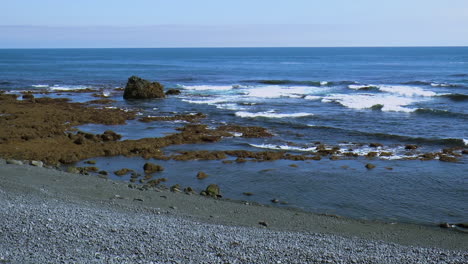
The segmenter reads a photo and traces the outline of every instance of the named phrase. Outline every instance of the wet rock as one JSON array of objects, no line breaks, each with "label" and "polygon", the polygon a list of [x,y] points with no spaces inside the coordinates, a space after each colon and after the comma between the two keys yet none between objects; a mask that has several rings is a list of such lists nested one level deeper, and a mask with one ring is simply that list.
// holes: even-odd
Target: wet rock
[{"label": "wet rock", "polygon": [[21,165],[25,164],[23,162],[18,160],[9,159],[7,160],[6,161],[7,164],[17,165]]},{"label": "wet rock", "polygon": [[406,146],[405,144],[405,149],[410,150],[414,150],[418,148],[418,146],[413,144],[407,144]]},{"label": "wet rock", "polygon": [[196,175],[197,179],[201,179],[199,180],[207,178],[209,176],[207,174],[201,171],[199,173],[198,171],[197,177]]},{"label": "wet rock", "polygon": [[171,192],[181,192],[180,187],[180,185],[178,184],[176,184],[170,187]]},{"label": "wet rock", "polygon": [[96,164],[96,161],[94,160],[89,160],[84,162],[87,164],[94,165]]},{"label": "wet rock", "polygon": [[273,203],[279,203],[279,200],[277,199],[276,199],[269,200]]},{"label": "wet rock", "polygon": [[121,169],[116,171],[114,171],[115,176],[116,175],[119,176],[123,176],[133,171],[132,169],[124,168]]},{"label": "wet rock", "polygon": [[155,187],[159,185],[160,183],[165,182],[168,180],[165,178],[160,178],[158,179],[154,179],[147,182],[146,186],[149,187]]},{"label": "wet rock", "polygon": [[330,160],[340,160],[340,157],[338,156],[332,155],[331,157],[330,155]]},{"label": "wet rock", "polygon": [[381,147],[383,147],[383,144],[379,143],[370,143],[369,146],[370,147],[376,148]]},{"label": "wet rock", "polygon": [[225,164],[231,164],[234,162],[231,160],[223,160],[222,163]]},{"label": "wet rock", "polygon": [[102,170],[98,172],[98,174],[106,176],[109,174],[107,173],[109,172]]},{"label": "wet rock", "polygon": [[440,155],[439,158],[440,161],[445,162],[458,162],[459,160],[457,158],[445,155]]},{"label": "wet rock", "polygon": [[464,151],[463,149],[461,153],[465,155],[467,155],[468,154],[468,150],[464,149]]},{"label": "wet rock", "polygon": [[211,185],[208,185],[205,191],[204,191],[207,196],[216,197],[221,197],[220,193],[220,189],[218,185],[214,184],[209,184]]},{"label": "wet rock", "polygon": [[121,139],[122,137],[121,135],[116,133],[116,132],[109,130],[107,130],[101,135],[98,136],[102,139],[102,141],[106,142],[111,141],[117,141]]},{"label": "wet rock", "polygon": [[374,169],[376,166],[372,164],[369,163],[364,166],[368,169]]},{"label": "wet rock", "polygon": [[163,87],[160,83],[156,82],[150,82],[139,77],[135,76],[131,76],[128,80],[124,91],[123,98],[126,99],[142,99],[161,98],[165,98],[165,95]]},{"label": "wet rock", "polygon": [[243,192],[242,194],[246,196],[251,196],[254,194],[250,192]]},{"label": "wet rock", "polygon": [[259,221],[258,224],[264,226],[264,227],[268,227],[268,223],[264,221]]},{"label": "wet rock", "polygon": [[189,194],[194,194],[195,192],[191,187],[187,187],[185,188],[184,189],[184,193]]},{"label": "wet rock", "polygon": [[372,158],[377,157],[378,153],[376,152],[368,152],[366,155],[367,158]]},{"label": "wet rock", "polygon": [[150,174],[155,172],[159,172],[164,170],[165,169],[161,166],[153,163],[148,162],[146,163],[145,163],[143,167],[144,171],[146,174]]},{"label": "wet rock", "polygon": [[88,167],[83,168],[88,172],[98,172],[99,170],[100,169],[94,166],[90,166]]},{"label": "wet rock", "polygon": [[384,157],[389,157],[393,155],[393,153],[391,152],[381,152],[379,155],[379,156]]},{"label": "wet rock", "polygon": [[69,173],[73,173],[78,174],[80,173],[80,170],[78,168],[71,166],[69,167],[68,167],[66,171]]},{"label": "wet rock", "polygon": [[432,160],[436,158],[437,156],[437,154],[435,153],[425,153],[419,156],[422,160]]},{"label": "wet rock", "polygon": [[177,95],[181,94],[181,91],[178,89],[168,89],[165,94],[168,95]]},{"label": "wet rock", "polygon": [[31,162],[30,160],[30,165],[38,167],[43,167],[44,163],[41,161],[32,160]]}]

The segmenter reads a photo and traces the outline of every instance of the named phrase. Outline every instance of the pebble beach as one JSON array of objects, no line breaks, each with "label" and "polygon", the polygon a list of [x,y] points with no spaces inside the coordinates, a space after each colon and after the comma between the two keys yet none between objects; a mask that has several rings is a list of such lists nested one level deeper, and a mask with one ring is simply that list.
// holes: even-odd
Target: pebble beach
[{"label": "pebble beach", "polygon": [[468,238],[465,233],[434,227],[392,223],[367,222],[333,216],[319,215],[298,211],[246,203],[171,192],[167,190],[150,190],[146,191],[130,188],[124,183],[27,165],[12,165],[0,161],[0,263],[466,263],[468,259]]}]

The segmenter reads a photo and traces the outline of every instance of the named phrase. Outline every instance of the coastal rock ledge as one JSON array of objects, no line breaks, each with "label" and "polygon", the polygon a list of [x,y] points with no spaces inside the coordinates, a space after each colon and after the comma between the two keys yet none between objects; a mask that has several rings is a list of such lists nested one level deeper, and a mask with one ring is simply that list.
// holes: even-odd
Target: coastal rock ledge
[{"label": "coastal rock ledge", "polygon": [[165,95],[163,85],[157,82],[152,82],[148,81],[136,76],[131,76],[128,80],[124,92],[123,99],[142,99],[161,98],[165,98]]}]

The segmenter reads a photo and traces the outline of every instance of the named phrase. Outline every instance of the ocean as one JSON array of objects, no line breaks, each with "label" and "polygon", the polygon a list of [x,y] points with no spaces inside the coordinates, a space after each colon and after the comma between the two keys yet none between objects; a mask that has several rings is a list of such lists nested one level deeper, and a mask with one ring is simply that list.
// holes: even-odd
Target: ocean
[{"label": "ocean", "polygon": [[[218,184],[226,198],[270,204],[272,199],[284,202],[271,205],[291,207],[318,213],[332,214],[361,219],[431,224],[443,222],[466,222],[468,218],[468,175],[466,155],[457,157],[458,162],[424,161],[416,158],[423,153],[439,152],[447,148],[456,148],[459,152],[468,145],[468,47],[391,47],[385,48],[192,48],[125,49],[0,49],[0,89],[12,93],[30,90],[57,91],[46,96],[69,98],[79,103],[95,99],[90,93],[67,93],[66,90],[89,88],[99,89],[106,96],[117,101],[114,106],[126,109],[137,109],[142,116],[171,115],[175,113],[205,113],[208,117],[201,122],[215,128],[223,123],[265,127],[275,135],[270,138],[245,138],[234,136],[213,144],[179,145],[164,149],[168,154],[188,150],[234,150],[243,149],[253,151],[275,150],[293,153],[315,152],[318,143],[339,147],[342,153],[351,151],[361,156],[336,160],[304,161],[281,160],[277,161],[224,164],[219,161],[153,161],[167,168],[161,175],[168,179],[168,185],[178,184],[200,190],[210,183]],[[162,83],[165,87],[179,89],[183,93],[161,100],[125,101],[115,88],[124,87],[128,77],[133,75]],[[162,136],[175,132],[181,121],[150,123],[129,121],[127,125],[110,127],[127,139]],[[143,158],[103,157],[96,159],[100,168],[111,171],[126,167],[142,171]],[[89,124],[78,128],[86,132],[101,133],[109,126]],[[392,152],[391,156],[378,156],[370,159],[362,156],[370,152]],[[194,177],[199,170],[211,176],[202,182]],[[417,150],[405,149],[407,144],[417,144]],[[364,167],[369,162],[377,166],[371,170]],[[370,147],[370,143],[380,143],[380,147]],[[252,192],[253,196],[244,196],[242,192]],[[129,179],[113,176],[116,180]]]}]

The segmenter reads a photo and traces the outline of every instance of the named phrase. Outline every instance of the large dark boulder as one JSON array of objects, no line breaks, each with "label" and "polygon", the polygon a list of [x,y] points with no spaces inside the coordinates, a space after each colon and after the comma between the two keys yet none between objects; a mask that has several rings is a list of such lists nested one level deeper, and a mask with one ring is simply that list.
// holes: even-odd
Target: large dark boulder
[{"label": "large dark boulder", "polygon": [[161,98],[165,98],[165,95],[163,87],[164,86],[157,82],[150,82],[139,77],[135,76],[131,76],[128,80],[124,92],[123,99],[142,99]]}]

